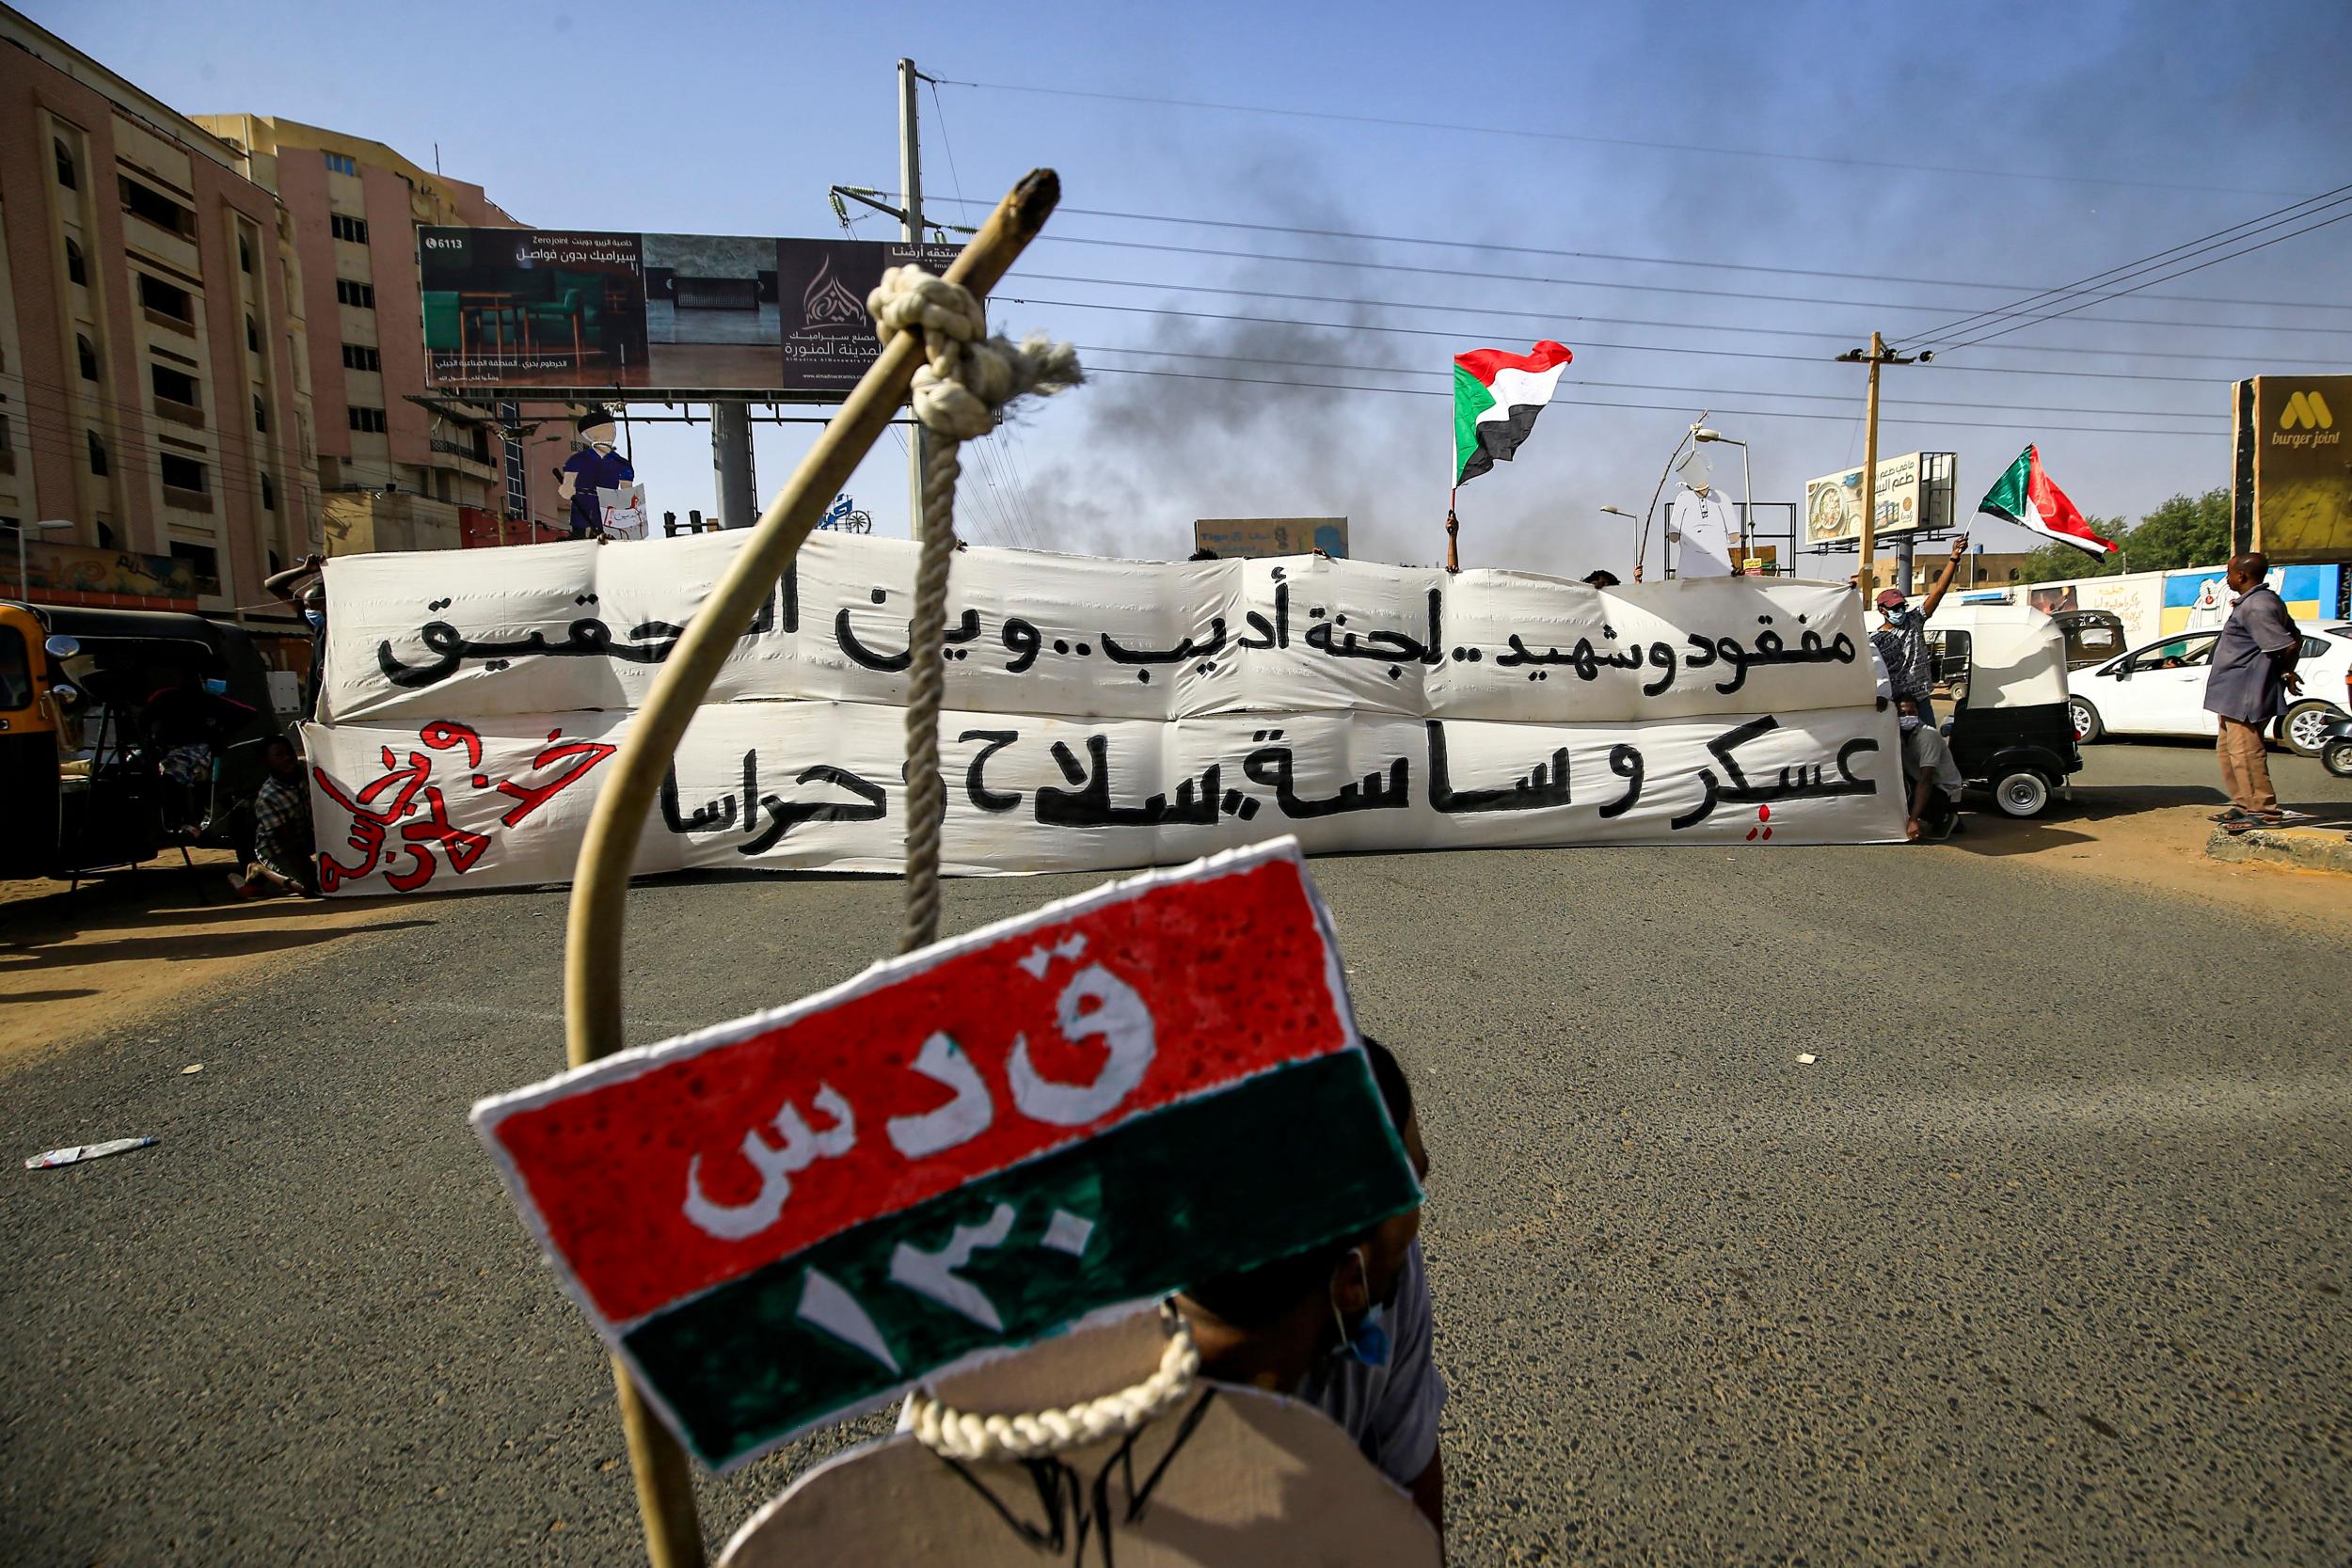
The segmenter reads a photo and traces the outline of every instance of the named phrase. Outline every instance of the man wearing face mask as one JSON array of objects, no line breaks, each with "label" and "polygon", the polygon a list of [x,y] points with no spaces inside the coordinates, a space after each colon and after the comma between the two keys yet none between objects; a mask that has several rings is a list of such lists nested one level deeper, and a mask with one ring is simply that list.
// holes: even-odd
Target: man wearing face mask
[{"label": "man wearing face mask", "polygon": [[[1192,1330],[1208,1377],[1291,1395],[1320,1409],[1346,1431],[1367,1459],[1410,1494],[1416,1505],[1443,1534],[1443,1478],[1438,1421],[1448,1390],[1433,1357],[1434,1316],[1418,1238],[1419,1206],[1358,1235],[1190,1288],[1174,1302]],[[1364,1042],[1385,1104],[1417,1175],[1424,1184],[1430,1168],[1406,1081],[1392,1053],[1369,1037]]]},{"label": "man wearing face mask", "polygon": [[1931,697],[1935,676],[1934,660],[1926,644],[1925,628],[1952,584],[1969,540],[1964,532],[1954,537],[1948,560],[1918,608],[1910,608],[1902,589],[1891,586],[1878,594],[1876,603],[1883,619],[1881,627],[1871,632],[1873,644],[1886,664],[1896,697],[1914,700],[1924,723],[1932,729],[1937,723]]},{"label": "man wearing face mask", "polygon": [[599,489],[616,488],[634,480],[633,465],[615,449],[613,417],[606,410],[595,408],[577,420],[578,437],[583,446],[567,459],[560,471],[559,498],[569,502],[571,538],[602,537]]},{"label": "man wearing face mask", "polygon": [[312,641],[310,689],[305,717],[315,718],[318,694],[323,686],[326,626],[322,558],[314,552],[294,566],[272,575],[264,580],[264,588],[279,600],[294,606],[310,630]]}]

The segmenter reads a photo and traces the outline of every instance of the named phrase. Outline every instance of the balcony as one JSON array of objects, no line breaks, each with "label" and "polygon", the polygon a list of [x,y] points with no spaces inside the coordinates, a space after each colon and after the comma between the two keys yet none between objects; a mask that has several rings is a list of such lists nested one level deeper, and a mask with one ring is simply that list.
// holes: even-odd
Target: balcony
[{"label": "balcony", "polygon": [[437,436],[430,439],[430,450],[435,453],[456,458],[462,462],[477,466],[486,470],[494,468],[499,460],[484,449],[478,449],[470,444]]},{"label": "balcony", "polygon": [[155,395],[152,400],[155,412],[161,417],[196,429],[203,429],[207,423],[201,407]]},{"label": "balcony", "polygon": [[146,320],[151,325],[192,338],[197,336],[196,326],[192,321],[167,313],[152,307],[143,307],[143,313]]},{"label": "balcony", "polygon": [[189,512],[209,515],[214,511],[213,497],[205,491],[188,489],[166,483],[162,487],[162,495],[165,505]]}]

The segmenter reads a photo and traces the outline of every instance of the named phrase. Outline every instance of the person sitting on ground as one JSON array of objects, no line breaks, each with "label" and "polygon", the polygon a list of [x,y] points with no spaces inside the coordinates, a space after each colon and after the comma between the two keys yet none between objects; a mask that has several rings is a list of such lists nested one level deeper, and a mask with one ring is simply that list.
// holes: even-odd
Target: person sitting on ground
[{"label": "person sitting on ground", "polygon": [[214,726],[210,721],[200,689],[170,684],[150,693],[139,714],[145,751],[164,786],[159,803],[166,832],[176,837],[193,837],[200,832],[209,803],[215,753]]},{"label": "person sitting on ground", "polygon": [[262,757],[268,771],[253,800],[255,830],[252,861],[244,879],[230,878],[231,888],[242,897],[250,898],[310,891],[314,848],[310,821],[306,771],[290,740],[279,735],[265,741]]},{"label": "person sitting on ground", "polygon": [[2266,586],[2267,560],[2261,552],[2236,555],[2226,564],[2225,582],[2237,598],[2215,643],[2202,705],[2218,719],[2217,753],[2230,807],[2215,817],[2233,835],[2307,818],[2280,809],[2268,769],[2262,728],[2284,711],[2287,696],[2302,690],[2296,669],[2303,637],[2276,592]]},{"label": "person sitting on ground", "polygon": [[1582,579],[1587,585],[1603,590],[1619,586],[1620,580],[1615,575],[1604,569],[1596,569]]},{"label": "person sitting on ground", "polygon": [[1935,660],[1926,644],[1925,628],[1952,585],[1969,539],[1963,532],[1953,539],[1948,559],[1917,609],[1909,608],[1902,589],[1893,586],[1881,591],[1875,601],[1883,618],[1882,626],[1870,634],[1889,671],[1896,697],[1913,699],[1925,724],[1932,729],[1937,723],[1931,694],[1935,681]]},{"label": "person sitting on ground", "polygon": [[1925,721],[1915,699],[1907,696],[1897,699],[1906,778],[1914,782],[1907,798],[1906,840],[1916,843],[1926,832],[1940,839],[1961,831],[1957,804],[1964,785],[1944,736]]},{"label": "person sitting on ground", "polygon": [[[1443,1479],[1438,1421],[1448,1390],[1433,1356],[1434,1315],[1418,1237],[1418,1205],[1359,1235],[1191,1287],[1174,1300],[1200,1349],[1203,1375],[1295,1397],[1320,1409],[1346,1431],[1367,1459],[1406,1491],[1443,1537]],[[1382,1098],[1419,1179],[1425,1182],[1430,1166],[1404,1072],[1388,1048],[1368,1037],[1364,1043]]]}]

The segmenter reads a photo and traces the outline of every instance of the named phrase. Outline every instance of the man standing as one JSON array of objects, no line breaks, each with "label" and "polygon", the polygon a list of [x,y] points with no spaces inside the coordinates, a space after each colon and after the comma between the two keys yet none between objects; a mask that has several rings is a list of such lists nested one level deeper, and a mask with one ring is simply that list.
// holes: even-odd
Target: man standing
[{"label": "man standing", "polygon": [[571,538],[602,537],[599,489],[615,488],[635,479],[632,464],[615,450],[613,416],[607,410],[594,409],[579,418],[577,428],[581,449],[567,459],[560,472],[559,497],[568,501]]},{"label": "man standing", "polygon": [[1947,561],[1918,609],[1908,608],[1904,592],[1897,586],[1881,591],[1875,601],[1883,615],[1883,626],[1872,633],[1873,643],[1887,667],[1895,697],[1913,700],[1925,725],[1935,727],[1937,722],[1931,698],[1935,677],[1934,661],[1925,643],[1925,627],[1951,585],[1967,546],[1968,534],[1955,535]]},{"label": "man standing", "polygon": [[311,654],[308,698],[304,717],[316,719],[318,697],[324,683],[326,623],[326,597],[324,591],[323,558],[314,552],[294,566],[274,574],[265,579],[263,587],[276,597],[296,608],[311,633]]},{"label": "man standing", "polygon": [[2262,728],[2283,710],[2285,695],[2302,689],[2295,669],[2300,654],[2301,635],[2277,594],[2264,583],[2268,562],[2261,553],[2233,556],[2226,569],[2226,584],[2238,597],[2217,640],[2202,706],[2218,717],[2217,751],[2224,786],[2233,804],[2217,817],[2233,835],[2286,822],[2292,815],[2280,810],[2267,767]]}]

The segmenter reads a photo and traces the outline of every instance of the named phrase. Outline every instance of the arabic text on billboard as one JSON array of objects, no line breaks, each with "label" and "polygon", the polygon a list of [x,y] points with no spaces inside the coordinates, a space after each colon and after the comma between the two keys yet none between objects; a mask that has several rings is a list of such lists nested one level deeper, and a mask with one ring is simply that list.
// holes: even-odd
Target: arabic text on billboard
[{"label": "arabic text on billboard", "polygon": [[[1861,526],[1861,467],[1809,481],[1806,487],[1806,541],[1817,545],[1858,539]],[[1874,499],[1876,517],[1874,532],[1880,535],[1921,527],[1920,490],[1923,454],[1914,453],[1881,460],[1877,466]]]},{"label": "arabic text on billboard", "polygon": [[1348,518],[1343,517],[1302,517],[1198,519],[1195,526],[1195,548],[1214,550],[1222,559],[1259,559],[1305,554],[1317,549],[1333,559],[1348,559]]},{"label": "arabic text on billboard", "polygon": [[440,387],[538,388],[602,397],[633,389],[729,393],[806,402],[833,401],[846,393],[880,351],[864,303],[886,268],[910,261],[942,272],[957,254],[955,247],[882,242],[428,227],[419,230],[428,377]]}]

